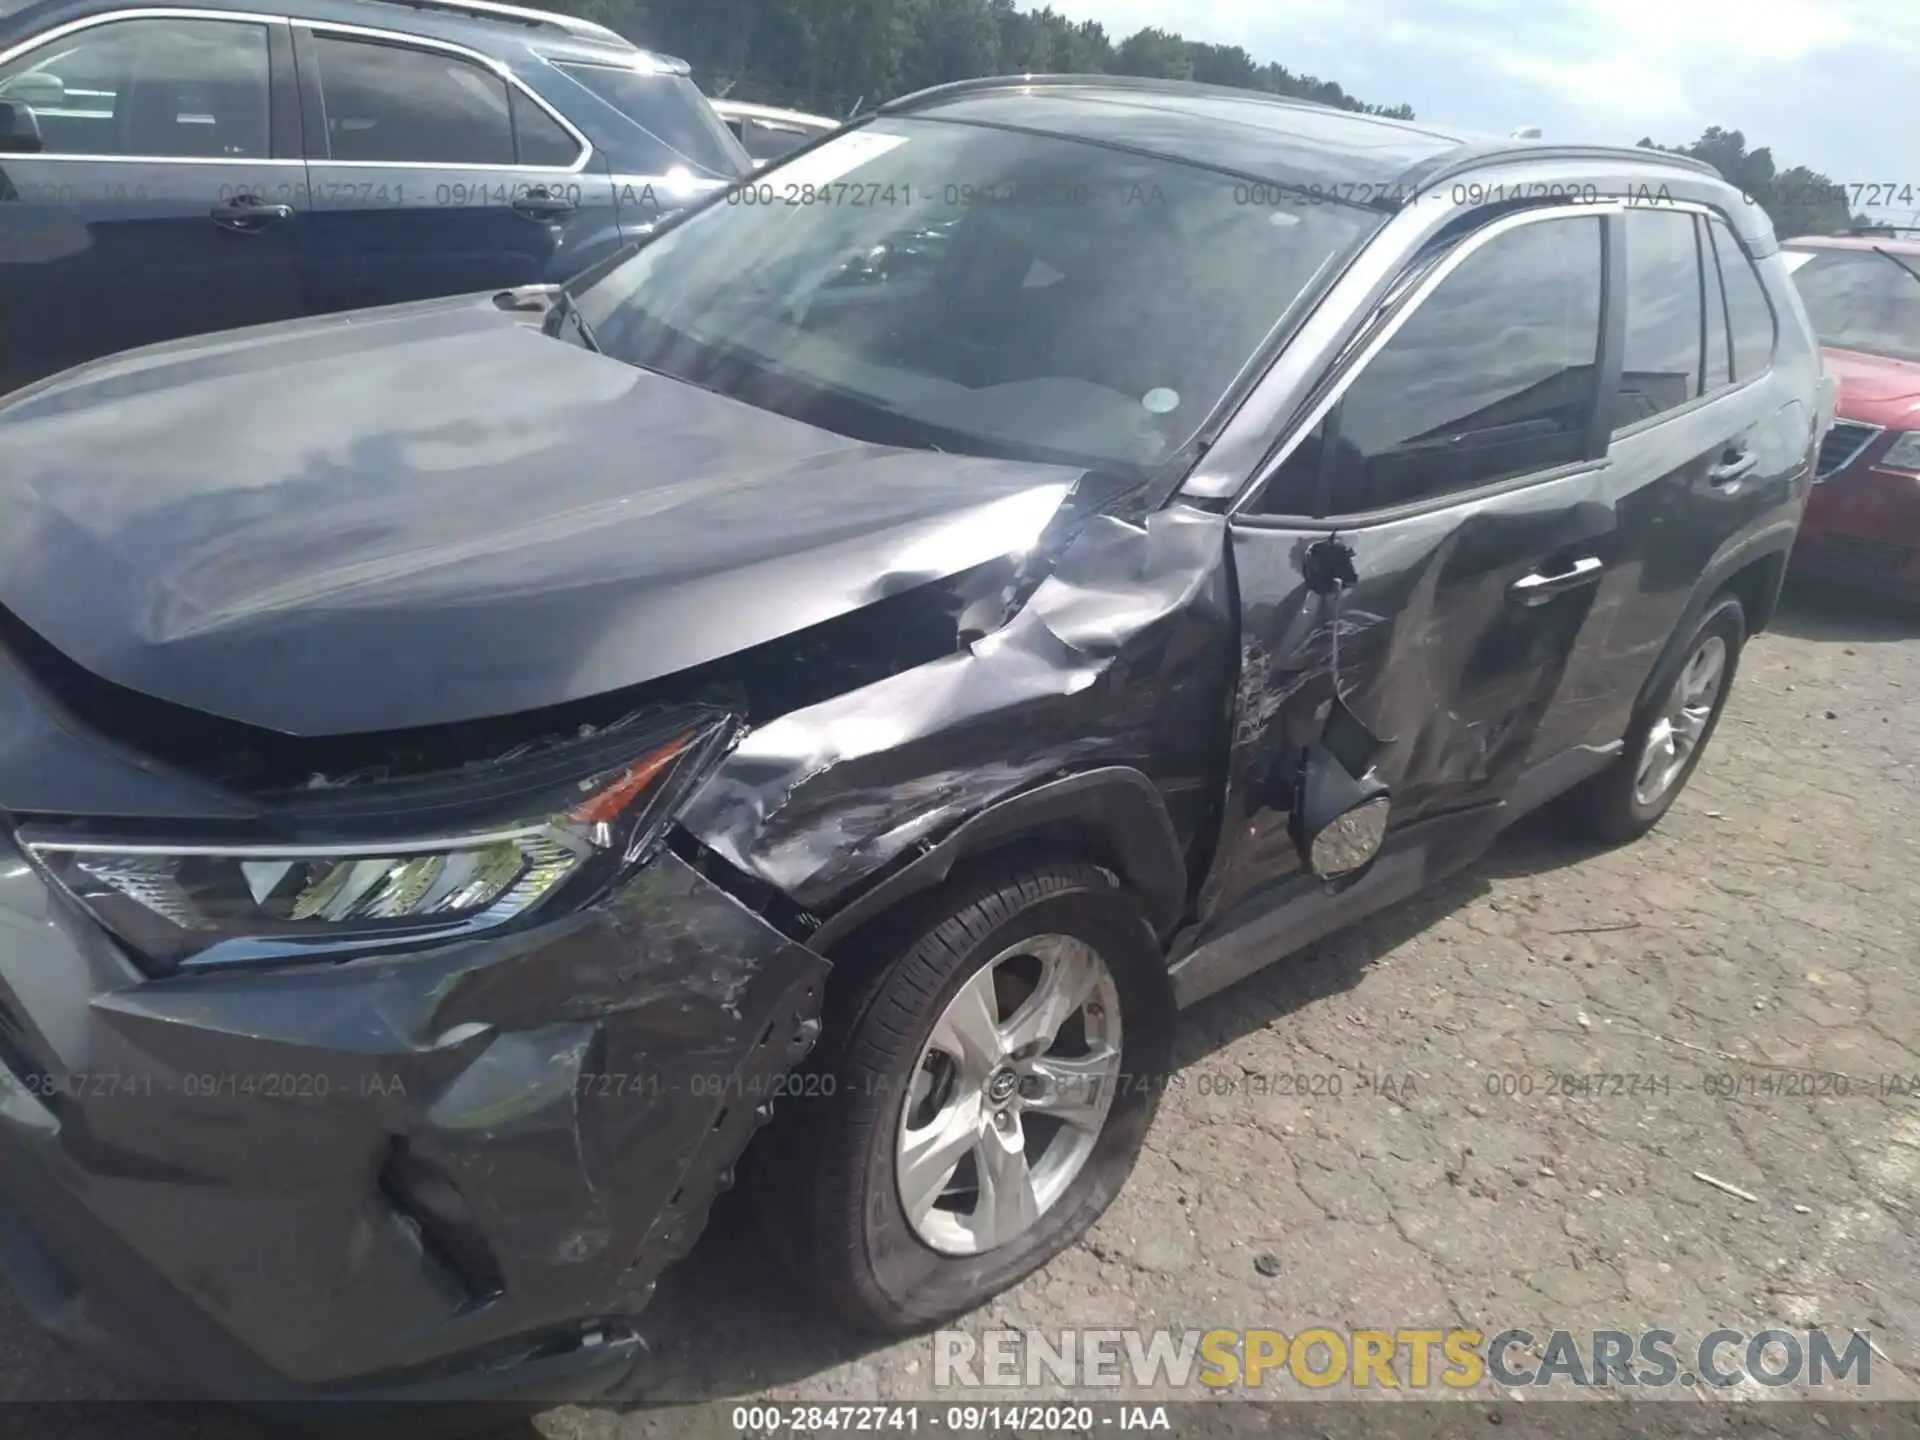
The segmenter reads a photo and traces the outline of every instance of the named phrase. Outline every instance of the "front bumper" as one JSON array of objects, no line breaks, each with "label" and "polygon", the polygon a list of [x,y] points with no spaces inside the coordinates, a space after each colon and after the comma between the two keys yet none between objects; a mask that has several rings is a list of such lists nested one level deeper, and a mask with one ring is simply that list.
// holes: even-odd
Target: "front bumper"
[{"label": "front bumper", "polygon": [[0,1267],[42,1323],[155,1383],[227,1400],[273,1402],[319,1397],[580,1400],[618,1383],[645,1349],[628,1325],[666,1264],[689,1249],[784,1074],[814,1041],[826,961],[774,929],[668,851],[599,906],[531,931],[409,955],[257,973],[148,980],[0,834]]}]

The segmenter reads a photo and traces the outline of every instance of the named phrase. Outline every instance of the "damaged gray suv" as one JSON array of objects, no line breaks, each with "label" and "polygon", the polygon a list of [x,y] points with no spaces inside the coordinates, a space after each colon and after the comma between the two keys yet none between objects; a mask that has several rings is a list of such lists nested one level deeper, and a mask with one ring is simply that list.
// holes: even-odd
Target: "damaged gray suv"
[{"label": "damaged gray suv", "polygon": [[0,1011],[0,1263],[46,1322],[149,1372],[237,1398],[606,1393],[644,1352],[632,1320],[739,1166],[782,1256],[833,1311],[882,1332],[928,1327],[1004,1289],[1074,1242],[1122,1188],[1156,1107],[1176,1010],[1472,860],[1515,817],[1550,800],[1594,839],[1627,841],[1661,819],[1712,737],[1746,639],[1769,622],[1832,399],[1766,219],[1707,169],[1671,155],[1489,141],[1267,98],[1153,81],[972,81],[898,102],[714,199],[565,287],[422,302],[179,341],[68,370],[0,405]]}]

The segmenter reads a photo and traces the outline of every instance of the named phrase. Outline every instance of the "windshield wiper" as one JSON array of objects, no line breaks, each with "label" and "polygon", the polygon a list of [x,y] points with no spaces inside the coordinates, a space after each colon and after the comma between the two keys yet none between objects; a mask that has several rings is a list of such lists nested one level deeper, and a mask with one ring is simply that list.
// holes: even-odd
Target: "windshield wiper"
[{"label": "windshield wiper", "polygon": [[1873,252],[1882,256],[1900,268],[1916,281],[1920,283],[1920,271],[1915,270],[1891,252],[1880,246],[1876,245],[1871,247]]},{"label": "windshield wiper", "polygon": [[570,293],[563,286],[541,325],[543,333],[559,339],[564,327],[575,342],[594,353],[604,353],[594,337],[591,329],[579,312]]}]

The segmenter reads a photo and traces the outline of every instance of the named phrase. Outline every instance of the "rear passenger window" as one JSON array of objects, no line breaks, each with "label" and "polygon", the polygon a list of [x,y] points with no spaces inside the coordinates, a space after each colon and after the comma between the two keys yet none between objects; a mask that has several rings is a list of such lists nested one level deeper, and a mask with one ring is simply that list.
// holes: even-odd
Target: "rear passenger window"
[{"label": "rear passenger window", "polygon": [[1706,345],[1703,380],[1704,391],[1709,393],[1730,383],[1732,378],[1730,341],[1727,324],[1725,295],[1706,222],[1703,217],[1695,217],[1703,261],[1705,295]]},{"label": "rear passenger window", "polygon": [[731,137],[703,94],[685,76],[652,73],[625,66],[556,61],[557,68],[658,140],[668,153],[660,157],[661,166],[690,165],[709,174],[731,178],[741,170]]},{"label": "rear passenger window", "polygon": [[1775,320],[1762,283],[1750,259],[1725,222],[1715,217],[1711,222],[1712,236],[1725,289],[1731,333],[1733,376],[1736,381],[1746,381],[1761,373],[1770,365],[1775,338]]},{"label": "rear passenger window", "polygon": [[337,162],[397,162],[417,164],[512,165],[516,159],[507,85],[499,76],[460,57],[383,43],[318,34],[314,35],[330,158]]},{"label": "rear passenger window", "polygon": [[1324,432],[1311,436],[1300,452],[1320,450],[1333,513],[1352,513],[1411,503],[1578,460],[1585,455],[1596,399],[1602,275],[1601,220],[1582,217],[1531,222],[1493,239],[1466,257],[1410,317],[1349,388]]},{"label": "rear passenger window", "polygon": [[518,161],[521,165],[563,168],[571,166],[579,156],[581,146],[552,115],[518,88],[510,88],[510,98]]},{"label": "rear passenger window", "polygon": [[1625,212],[1626,286],[1625,331],[1622,371],[1614,417],[1616,431],[1687,403],[1700,394],[1703,317],[1700,262],[1693,215],[1679,210],[1634,208]]}]

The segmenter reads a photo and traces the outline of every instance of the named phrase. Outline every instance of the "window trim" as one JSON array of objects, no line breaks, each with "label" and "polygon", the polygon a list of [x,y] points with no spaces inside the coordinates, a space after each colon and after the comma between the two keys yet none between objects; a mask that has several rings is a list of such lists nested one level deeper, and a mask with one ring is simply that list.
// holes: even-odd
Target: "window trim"
[{"label": "window trim", "polygon": [[[1704,391],[1683,404],[1644,418],[1611,433],[1609,444],[1637,436],[1658,425],[1687,415],[1707,404],[1726,398],[1772,374],[1778,347],[1779,325],[1777,313],[1774,317],[1774,345],[1765,368],[1749,378],[1735,377],[1712,391]],[[1711,225],[1716,217],[1739,240],[1725,214],[1711,206],[1689,202],[1669,201],[1658,205],[1661,210],[1687,211],[1700,217],[1707,230],[1708,251],[1702,252],[1702,285],[1706,284],[1705,261],[1711,254],[1728,340],[1728,360],[1730,375],[1733,368],[1733,352],[1731,304],[1727,295]],[[1772,313],[1772,302],[1757,266],[1743,251],[1742,261],[1750,266]],[[1702,354],[1704,367],[1705,344],[1703,337]],[[1703,330],[1706,323],[1703,307]]]},{"label": "window trim", "polygon": [[[297,31],[305,31],[310,40],[321,35],[371,40],[397,48],[446,54],[476,64],[502,80],[510,89],[516,88],[552,117],[581,147],[572,165],[565,166],[519,164],[517,150],[513,163],[366,160],[340,160],[332,157],[330,137],[325,139],[328,155],[308,157],[304,164],[334,168],[447,171],[534,174],[578,174],[586,169],[595,153],[592,143],[582,132],[502,61],[454,42],[349,23],[295,18],[290,22]],[[311,81],[324,102],[324,83],[317,70]],[[309,132],[307,146],[313,148],[316,138]]]},{"label": "window trim", "polygon": [[[268,30],[269,144],[271,150],[273,137],[271,125],[273,71],[271,27],[291,25],[288,16],[237,10],[213,10],[188,7],[148,7],[106,11],[68,21],[41,32],[0,53],[0,68],[68,37],[101,26],[131,20],[207,20],[260,25]],[[14,162],[52,161],[64,163],[227,165],[266,167],[305,166],[305,158],[267,157],[135,155],[103,155],[48,151],[12,156]]]},{"label": "window trim", "polygon": [[1757,381],[1773,373],[1778,357],[1782,330],[1781,319],[1763,275],[1755,258],[1746,248],[1728,216],[1701,206],[1707,213],[1709,237],[1715,247],[1716,267],[1720,272],[1723,298],[1726,307],[1729,342],[1729,365],[1735,372],[1734,385],[1747,383],[1737,373],[1737,349],[1731,313],[1731,298],[1725,282],[1724,267],[1719,261],[1718,238],[1713,233],[1713,221],[1718,219],[1732,239],[1738,259],[1747,266],[1758,286],[1772,323],[1772,333],[1766,364],[1751,378]]},{"label": "window trim", "polygon": [[[1700,261],[1702,298],[1701,377],[1700,386],[1702,398],[1735,386],[1732,358],[1732,329],[1723,276],[1718,261],[1709,218],[1706,214],[1695,214],[1696,245]],[[1709,308],[1718,308],[1721,322],[1720,329],[1725,341],[1725,352],[1722,357],[1726,364],[1728,378],[1724,385],[1707,388],[1709,350],[1713,329],[1708,313]],[[1711,297],[1708,293],[1709,266],[1711,270]],[[1712,302],[1717,297],[1717,307]]]},{"label": "window trim", "polygon": [[[1700,363],[1696,370],[1699,393],[1680,404],[1607,431],[1604,438],[1608,449],[1616,441],[1634,436],[1670,419],[1688,414],[1708,402],[1720,398],[1738,388],[1738,382],[1730,381],[1710,392],[1705,389],[1706,343],[1709,330],[1706,311],[1706,264],[1711,251],[1702,249],[1700,229],[1702,219],[1715,213],[1710,207],[1694,203],[1668,200],[1657,204],[1624,206],[1621,213],[1622,284],[1619,311],[1622,334],[1622,360],[1629,299],[1625,291],[1625,252],[1632,244],[1626,234],[1625,215],[1635,210],[1682,213],[1702,218],[1692,220],[1698,288],[1700,292]],[[1731,375],[1731,334],[1729,317],[1728,363]],[[1616,403],[1619,377],[1615,377],[1615,392],[1609,399],[1609,404]],[[1715,281],[1719,278],[1716,260]]]},{"label": "window trim", "polygon": [[[1445,507],[1604,465],[1606,458],[1590,456],[1542,471],[1528,472],[1474,487],[1382,509],[1316,517],[1275,514],[1248,514],[1295,451],[1343,398],[1357,379],[1429,298],[1466,260],[1493,241],[1523,226],[1561,219],[1592,219],[1604,227],[1607,218],[1625,212],[1618,200],[1531,208],[1499,216],[1465,235],[1438,261],[1430,261],[1402,304],[1356,352],[1352,348],[1332,362],[1342,371],[1307,412],[1296,420],[1227,510],[1228,520],[1267,528],[1318,529],[1354,528]],[[1596,337],[1596,370],[1604,388],[1609,318],[1615,305],[1607,284],[1607,245],[1603,228],[1601,310]],[[1403,277],[1422,262],[1417,254],[1400,268],[1385,289],[1388,297],[1396,295]],[[1604,392],[1596,398],[1596,411],[1603,411],[1607,403]],[[1383,305],[1362,325],[1373,324]]]}]

